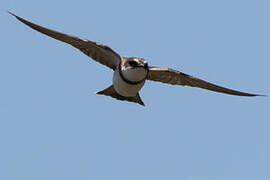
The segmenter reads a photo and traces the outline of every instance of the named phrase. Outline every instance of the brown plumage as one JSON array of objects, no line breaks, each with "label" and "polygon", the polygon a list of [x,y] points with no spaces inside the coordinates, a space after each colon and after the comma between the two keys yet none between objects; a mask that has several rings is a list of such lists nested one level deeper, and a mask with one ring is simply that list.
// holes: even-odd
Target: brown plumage
[{"label": "brown plumage", "polygon": [[[144,84],[145,80],[159,81],[160,82],[169,84],[178,85],[197,87],[217,92],[240,96],[260,96],[262,95],[247,93],[243,92],[234,90],[219,86],[197,78],[175,70],[168,68],[152,67],[148,67],[147,63],[144,59],[132,57],[128,58],[123,57],[114,51],[110,47],[98,43],[52,30],[38,25],[24,19],[10,12],[9,13],[15,17],[20,21],[35,30],[39,32],[49,36],[60,41],[67,43],[83,52],[85,54],[90,57],[94,60],[114,70],[114,76],[115,82],[109,87],[97,93],[98,94],[106,95],[115,98],[119,100],[124,100],[137,103],[141,105],[145,105],[144,104],[140,97],[139,91]],[[131,80],[124,76],[125,73],[129,77],[131,76],[133,80]],[[135,82],[133,81],[139,77],[142,77]],[[138,68],[143,68],[139,72]],[[121,96],[120,90],[123,94]]]},{"label": "brown plumage", "polygon": [[245,96],[262,96],[257,94],[252,94],[234,90],[219,86],[208,82],[197,78],[178,71],[168,68],[150,67],[149,72],[148,80],[157,81],[174,85],[181,85],[186,86],[197,87],[209,90],[232,95]]}]

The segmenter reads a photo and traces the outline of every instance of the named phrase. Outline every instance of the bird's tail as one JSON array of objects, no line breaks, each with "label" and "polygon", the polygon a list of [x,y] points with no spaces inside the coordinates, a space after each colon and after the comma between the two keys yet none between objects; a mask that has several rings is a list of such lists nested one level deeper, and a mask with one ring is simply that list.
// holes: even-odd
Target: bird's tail
[{"label": "bird's tail", "polygon": [[125,97],[118,94],[115,90],[112,84],[111,86],[103,90],[96,93],[97,94],[103,95],[110,96],[113,98],[115,98],[119,100],[128,101],[140,104],[141,105],[145,106],[144,102],[141,99],[139,93],[135,94],[137,95],[133,97]]}]

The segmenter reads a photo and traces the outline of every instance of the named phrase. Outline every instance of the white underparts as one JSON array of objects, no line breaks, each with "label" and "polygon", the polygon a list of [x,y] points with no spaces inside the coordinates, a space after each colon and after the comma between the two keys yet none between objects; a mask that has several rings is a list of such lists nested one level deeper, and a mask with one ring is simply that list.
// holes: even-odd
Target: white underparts
[{"label": "white underparts", "polygon": [[147,71],[142,67],[140,67],[134,68],[129,67],[122,70],[122,72],[123,76],[128,80],[133,82],[137,82],[140,81],[145,78],[145,77],[147,73]]},{"label": "white underparts", "polygon": [[[113,82],[114,88],[118,94],[119,94],[126,97],[132,97],[136,96],[136,95],[143,86],[145,82],[145,81],[142,82],[138,84],[130,84],[124,81],[121,77],[118,69],[116,69],[113,76]],[[130,68],[124,69],[122,70],[122,74],[124,77],[126,79],[133,82],[136,82],[144,79],[147,74],[147,72],[144,68],[140,68]]]}]

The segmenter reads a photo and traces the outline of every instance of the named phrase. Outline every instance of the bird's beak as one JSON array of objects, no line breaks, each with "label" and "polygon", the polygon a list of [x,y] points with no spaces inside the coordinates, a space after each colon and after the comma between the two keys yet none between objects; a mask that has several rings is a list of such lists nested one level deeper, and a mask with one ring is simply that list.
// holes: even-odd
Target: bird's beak
[{"label": "bird's beak", "polygon": [[145,69],[148,69],[148,63],[145,63],[144,66]]}]

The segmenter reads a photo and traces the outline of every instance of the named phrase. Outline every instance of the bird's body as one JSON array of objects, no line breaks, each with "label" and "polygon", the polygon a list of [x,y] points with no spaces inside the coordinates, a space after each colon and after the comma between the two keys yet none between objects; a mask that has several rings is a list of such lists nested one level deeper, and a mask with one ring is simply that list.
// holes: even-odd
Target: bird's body
[{"label": "bird's body", "polygon": [[99,94],[110,96],[119,100],[124,100],[137,103],[144,105],[144,104],[140,97],[139,92],[145,83],[146,80],[158,81],[161,82],[176,85],[186,85],[194,87],[198,87],[209,90],[233,95],[244,96],[259,96],[256,94],[252,94],[238,91],[219,86],[172,69],[168,68],[152,67],[148,65],[147,61],[142,58],[133,57],[127,58],[121,56],[109,47],[92,41],[80,38],[62,33],[40,26],[24,19],[14,14],[9,12],[9,13],[15,17],[20,21],[30,27],[42,33],[60,41],[67,43],[78,49],[85,54],[90,57],[94,60],[110,68],[114,71],[112,85],[103,90],[96,93]]},{"label": "bird's body", "polygon": [[[138,93],[145,83],[145,80],[136,84],[131,84],[123,80],[123,79],[120,74],[119,69],[118,67],[114,72],[113,77],[113,85],[116,92],[120,95],[126,97],[132,97],[136,95]],[[135,69],[127,68],[129,69],[122,70],[122,73],[125,78],[131,81],[135,81],[134,82],[142,80],[146,75],[146,73],[144,69],[142,68]],[[144,75],[144,77],[141,76]]]}]

